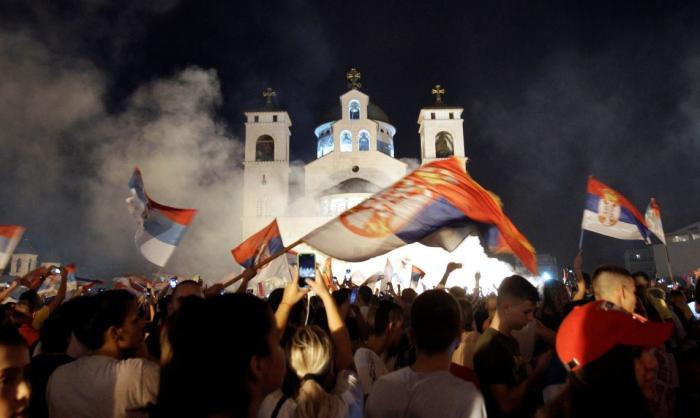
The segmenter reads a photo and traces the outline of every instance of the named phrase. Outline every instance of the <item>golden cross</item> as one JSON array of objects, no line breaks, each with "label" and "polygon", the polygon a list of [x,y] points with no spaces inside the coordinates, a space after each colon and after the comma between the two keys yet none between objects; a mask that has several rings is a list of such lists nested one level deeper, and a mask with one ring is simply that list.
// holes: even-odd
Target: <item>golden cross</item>
[{"label": "golden cross", "polygon": [[348,73],[346,73],[346,78],[349,82],[347,87],[354,89],[358,89],[361,87],[361,83],[359,81],[361,77],[361,73],[356,69],[352,67]]},{"label": "golden cross", "polygon": [[267,106],[268,105],[272,105],[272,98],[276,96],[276,92],[271,88],[268,87],[262,94],[266,99]]},{"label": "golden cross", "polygon": [[443,96],[445,93],[445,89],[439,84],[432,88],[431,94],[435,96],[435,104],[442,104],[443,102]]}]

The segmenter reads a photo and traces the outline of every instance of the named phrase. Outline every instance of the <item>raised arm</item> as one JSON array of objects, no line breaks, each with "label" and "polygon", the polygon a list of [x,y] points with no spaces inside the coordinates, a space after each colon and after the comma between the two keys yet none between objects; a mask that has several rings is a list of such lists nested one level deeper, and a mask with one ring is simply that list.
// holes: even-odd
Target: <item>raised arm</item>
[{"label": "raised arm", "polygon": [[449,262],[446,267],[446,269],[443,276],[438,285],[437,288],[445,288],[449,275],[455,270],[463,267],[461,263],[451,262]]},{"label": "raised arm", "polygon": [[317,270],[317,280],[305,280],[311,289],[320,297],[324,305],[332,340],[334,345],[336,370],[345,370],[350,369],[354,370],[354,361],[349,333],[342,319],[334,300],[319,275]]},{"label": "raised arm", "polygon": [[575,301],[581,300],[585,297],[586,291],[586,285],[585,280],[583,274],[583,265],[582,250],[579,250],[573,262],[577,286],[577,292],[573,295],[572,300]]},{"label": "raised arm", "polygon": [[311,290],[307,288],[301,289],[298,285],[298,267],[294,266],[292,270],[292,280],[288,284],[284,291],[282,300],[275,313],[275,318],[280,335],[283,335],[285,330],[290,312],[293,306],[297,303]]},{"label": "raised arm", "polygon": [[47,305],[50,313],[54,311],[62,303],[65,298],[67,289],[67,271],[64,267],[60,267],[60,273],[61,279],[60,283],[59,288],[56,295],[48,305]]},{"label": "raised arm", "polygon": [[4,301],[12,292],[17,286],[18,284],[19,283],[15,280],[6,288],[0,291],[0,302]]}]

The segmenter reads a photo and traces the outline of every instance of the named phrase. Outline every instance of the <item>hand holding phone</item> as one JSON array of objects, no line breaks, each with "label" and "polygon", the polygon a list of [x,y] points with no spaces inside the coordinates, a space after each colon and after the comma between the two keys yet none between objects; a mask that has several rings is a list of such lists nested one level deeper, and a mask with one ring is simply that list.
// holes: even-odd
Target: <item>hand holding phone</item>
[{"label": "hand holding phone", "polygon": [[316,271],[315,254],[311,253],[302,253],[298,255],[298,266],[299,270],[298,279],[298,286],[302,288],[307,286],[306,279],[315,280],[316,276]]}]

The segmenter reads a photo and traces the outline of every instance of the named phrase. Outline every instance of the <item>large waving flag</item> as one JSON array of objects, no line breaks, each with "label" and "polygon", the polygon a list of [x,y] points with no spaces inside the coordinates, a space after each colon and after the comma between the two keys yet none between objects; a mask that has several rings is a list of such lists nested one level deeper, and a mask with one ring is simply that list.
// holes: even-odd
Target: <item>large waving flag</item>
[{"label": "large waving flag", "polygon": [[647,208],[645,215],[645,220],[650,231],[665,245],[666,243],[665,236],[661,219],[660,209],[654,198],[651,198],[650,202]]},{"label": "large waving flag", "polygon": [[587,186],[587,198],[582,220],[582,229],[587,230],[618,239],[629,240],[642,240],[647,241],[649,234],[645,220],[631,202],[618,192],[594,178],[590,175]]},{"label": "large waving flag", "polygon": [[4,270],[12,255],[16,247],[20,241],[25,231],[24,227],[16,225],[0,225],[0,271]]},{"label": "large waving flag", "polygon": [[260,261],[265,260],[271,256],[283,250],[284,247],[276,219],[265,227],[244,241],[231,251],[233,257],[240,265],[246,268],[250,268],[256,265]]},{"label": "large waving flag", "polygon": [[469,235],[478,234],[487,250],[494,254],[508,253],[516,255],[530,271],[537,272],[535,252],[533,247],[504,214],[497,198],[482,187],[467,174],[462,163],[455,157],[435,161],[419,168],[399,181],[308,234],[302,240],[321,251],[338,259],[348,261],[362,261],[385,253],[412,242],[419,242],[431,246],[439,246],[451,252]]},{"label": "large waving flag", "polygon": [[140,170],[136,168],[129,182],[129,187],[133,195],[126,199],[130,211],[137,221],[137,230],[135,236],[135,241],[143,256],[152,263],[161,267],[165,265],[179,243],[196,214],[196,209],[182,209],[165,206],[154,201],[146,194]]}]

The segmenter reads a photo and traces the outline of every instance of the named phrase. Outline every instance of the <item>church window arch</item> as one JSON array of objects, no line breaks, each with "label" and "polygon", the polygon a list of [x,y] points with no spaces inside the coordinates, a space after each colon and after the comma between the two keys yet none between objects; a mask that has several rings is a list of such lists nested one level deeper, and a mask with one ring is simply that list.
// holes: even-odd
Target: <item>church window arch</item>
[{"label": "church window arch", "polygon": [[441,131],[436,135],[435,142],[435,149],[437,158],[446,158],[454,155],[453,138],[451,134],[445,131]]},{"label": "church window arch", "polygon": [[256,144],[256,161],[274,161],[274,140],[271,136],[267,135],[262,135],[257,139]]},{"label": "church window arch", "polygon": [[22,262],[21,258],[17,258],[16,263],[16,271],[18,274],[21,270]]},{"label": "church window arch", "polygon": [[351,100],[349,103],[349,118],[352,120],[356,120],[360,119],[360,105],[359,101],[355,100]]},{"label": "church window arch", "polygon": [[352,135],[350,131],[345,130],[341,132],[340,139],[340,151],[343,152],[348,152],[352,151]]},{"label": "church window arch", "polygon": [[368,131],[364,130],[361,130],[359,134],[359,151],[369,151],[370,149],[370,135]]}]

